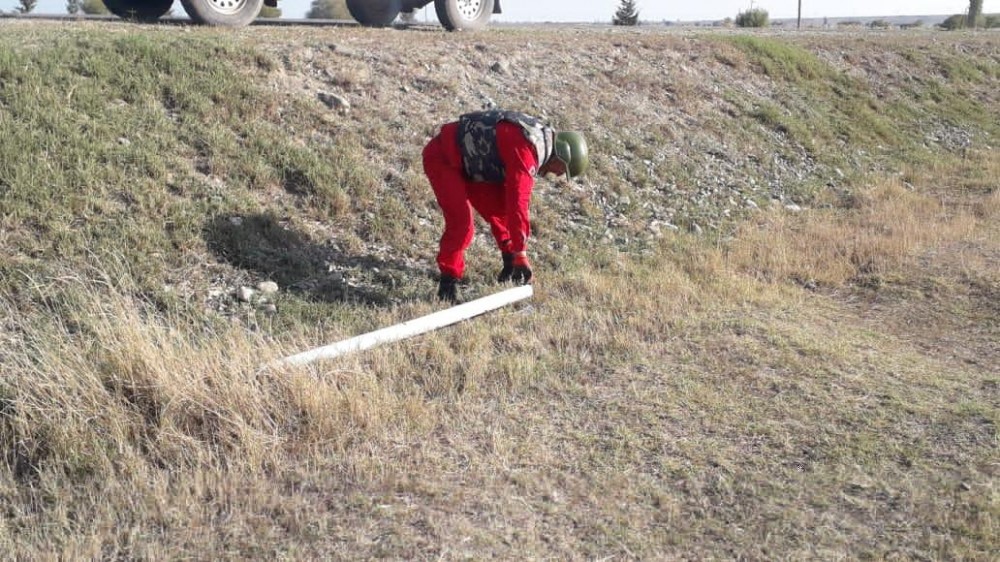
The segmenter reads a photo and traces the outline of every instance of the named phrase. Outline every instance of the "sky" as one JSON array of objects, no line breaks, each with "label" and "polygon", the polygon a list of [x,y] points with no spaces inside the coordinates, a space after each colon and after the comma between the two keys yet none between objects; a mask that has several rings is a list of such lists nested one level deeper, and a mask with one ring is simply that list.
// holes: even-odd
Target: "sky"
[{"label": "sky", "polygon": [[[794,18],[797,14],[799,0],[636,0],[642,20],[665,21],[719,20],[736,15],[752,6],[767,10],[771,18]],[[946,15],[966,12],[969,0],[801,0],[803,18],[892,16],[897,15]],[[505,12],[500,16],[495,16],[496,21],[516,22],[537,21],[589,22],[610,21],[621,0],[500,0]],[[311,5],[312,0],[278,0],[284,17],[301,18]],[[34,13],[65,13],[65,0],[39,0]],[[984,0],[984,13],[1000,13],[1000,0]],[[418,20],[435,20],[433,4],[418,13]],[[13,10],[18,4],[17,0],[0,0],[0,10]],[[175,12],[184,13],[178,1],[174,8]]]}]

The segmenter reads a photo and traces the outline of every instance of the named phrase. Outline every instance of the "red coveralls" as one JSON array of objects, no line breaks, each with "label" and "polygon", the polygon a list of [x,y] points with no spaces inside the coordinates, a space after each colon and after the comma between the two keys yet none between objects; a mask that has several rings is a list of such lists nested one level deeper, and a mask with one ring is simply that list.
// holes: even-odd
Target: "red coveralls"
[{"label": "red coveralls", "polygon": [[503,183],[470,182],[465,176],[459,144],[457,139],[458,122],[444,125],[439,134],[430,141],[423,151],[424,170],[431,184],[445,220],[437,261],[441,273],[456,278],[462,278],[465,265],[464,254],[472,240],[474,232],[473,208],[489,223],[492,234],[501,252],[519,253],[526,249],[526,241],[530,234],[529,206],[538,166],[534,145],[527,139],[519,125],[503,121],[497,125],[497,145],[500,158],[504,165],[505,175]]}]

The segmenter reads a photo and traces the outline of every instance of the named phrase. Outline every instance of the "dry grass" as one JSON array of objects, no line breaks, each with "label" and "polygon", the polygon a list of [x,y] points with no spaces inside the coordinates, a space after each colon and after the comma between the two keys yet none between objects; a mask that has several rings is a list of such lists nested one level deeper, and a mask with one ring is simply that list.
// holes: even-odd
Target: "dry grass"
[{"label": "dry grass", "polygon": [[[833,262],[847,247],[869,256],[888,287],[924,279],[930,270],[912,258],[947,259],[933,251],[959,243],[974,244],[969,256],[996,253],[996,195],[970,194],[951,202],[881,181],[847,207],[768,217],[766,230],[743,230],[728,254],[686,237],[669,240],[654,258],[595,255],[592,270],[542,280],[533,305],[332,363],[275,372],[259,372],[260,361],[334,337],[303,332],[279,347],[233,326],[203,326],[191,319],[163,316],[127,297],[87,298],[102,293],[73,279],[34,286],[50,303],[77,311],[67,322],[13,326],[22,339],[5,363],[3,441],[14,444],[0,491],[9,507],[0,525],[0,545],[17,559],[159,558],[165,550],[182,557],[293,558],[629,558],[941,558],[986,559],[995,546],[995,504],[989,493],[995,476],[996,380],[995,318],[957,327],[989,353],[978,365],[921,348],[890,316],[908,311],[906,299],[897,299],[881,312],[770,281],[807,274],[846,291],[861,270],[847,259],[835,268],[789,255],[820,255]],[[935,284],[939,298],[972,299],[971,284]],[[419,303],[380,314],[381,324],[427,312]],[[980,273],[995,295],[998,272],[994,266]],[[973,318],[956,308],[941,317]]]},{"label": "dry grass", "polygon": [[[965,197],[956,205],[956,190],[948,187],[917,192],[901,178],[881,180],[872,187],[834,202],[836,208],[804,213],[789,212],[780,207],[766,211],[758,220],[749,222],[739,231],[727,257],[732,266],[765,280],[794,280],[807,285],[835,287],[853,281],[878,283],[881,278],[898,271],[922,251],[971,237],[982,222],[991,223],[997,219],[999,197],[995,187],[1000,181],[999,165],[988,157],[974,161],[985,162],[985,169],[979,171],[986,186],[992,186],[986,194],[971,198]],[[966,164],[956,162],[934,172],[942,180],[952,179]]]},{"label": "dry grass", "polygon": [[[118,57],[144,51],[167,68],[202,64],[197,52],[173,47],[191,44],[220,49],[211,69],[226,81],[195,75],[182,92],[200,119],[152,128],[163,137],[120,143],[117,129],[107,128],[102,155],[135,150],[139,161],[158,162],[164,152],[206,158],[178,179],[156,167],[105,177],[114,166],[93,165],[93,175],[52,177],[52,201],[33,179],[38,167],[7,158],[22,197],[20,210],[3,218],[0,241],[13,249],[0,261],[0,558],[23,559],[990,559],[997,548],[996,437],[1000,359],[999,158],[994,150],[968,151],[962,159],[938,149],[897,177],[852,182],[851,170],[834,197],[797,214],[767,209],[741,225],[732,241],[668,232],[644,254],[625,250],[603,234],[610,208],[602,199],[615,189],[633,198],[632,210],[684,194],[660,191],[660,181],[707,144],[685,145],[701,128],[729,142],[729,156],[778,145],[763,144],[757,129],[729,134],[741,117],[706,111],[727,95],[714,84],[741,84],[732,99],[769,99],[795,72],[782,74],[781,59],[819,64],[799,51],[762,46],[775,59],[775,79],[754,74],[759,43],[708,46],[681,35],[572,33],[586,48],[563,52],[567,63],[604,65],[565,86],[570,98],[542,98],[535,107],[569,123],[604,119],[594,176],[572,192],[567,186],[543,186],[537,218],[542,241],[559,240],[562,250],[539,246],[537,292],[533,302],[429,335],[308,368],[260,371],[269,359],[428,313],[433,285],[415,266],[391,281],[396,302],[324,300],[324,290],[285,294],[284,287],[327,274],[321,258],[349,262],[379,244],[405,256],[426,253],[432,230],[407,224],[433,214],[414,156],[426,130],[402,125],[394,111],[408,101],[407,118],[425,124],[480,101],[466,82],[483,78],[486,95],[531,106],[531,92],[549,93],[540,80],[518,91],[486,69],[509,51],[514,69],[538,73],[548,62],[513,46],[524,46],[524,32],[499,32],[482,48],[475,36],[356,30],[338,35],[338,50],[316,34],[308,47],[288,47],[297,30],[275,31],[258,55],[245,55],[238,33],[221,40],[217,30],[194,30],[189,44],[172,28],[111,42],[94,34],[72,37],[65,44],[90,53],[83,74],[31,71],[9,52],[5,69],[53,94],[63,82],[104,109],[103,83],[83,75],[99,70],[159,103],[161,76],[118,75]],[[277,315],[234,305],[230,318],[202,308],[210,280],[221,268],[242,284],[250,273],[296,272],[284,283]],[[248,60],[282,96],[304,88],[311,93],[279,104],[231,74],[222,54]],[[348,92],[355,108],[344,118],[313,120],[314,90],[322,87]],[[395,41],[425,47],[405,58],[431,65],[439,79],[420,82],[389,46],[368,59],[369,47]],[[660,141],[672,148],[657,166],[638,178],[618,173]],[[480,239],[472,279],[491,276],[495,251]],[[67,131],[82,135],[90,106],[62,107]],[[74,51],[53,50],[35,59],[58,69],[73,68]],[[647,223],[623,212],[612,234],[643,232]],[[63,221],[61,196],[94,213]],[[61,165],[76,174],[73,163],[93,160],[66,145]],[[580,232],[556,230],[580,207]],[[147,104],[135,103],[135,129],[145,131]],[[29,140],[43,129],[2,122]],[[231,186],[200,177],[213,170],[225,171]],[[89,204],[77,185],[119,186],[96,190]],[[93,224],[92,237],[81,243],[77,224]],[[238,104],[205,104],[205,91]],[[37,103],[19,91],[20,109],[33,111]],[[132,225],[114,237],[101,226]],[[977,81],[974,92],[989,92],[990,79]],[[565,44],[554,33],[539,44]],[[642,126],[635,139],[619,130]]]}]

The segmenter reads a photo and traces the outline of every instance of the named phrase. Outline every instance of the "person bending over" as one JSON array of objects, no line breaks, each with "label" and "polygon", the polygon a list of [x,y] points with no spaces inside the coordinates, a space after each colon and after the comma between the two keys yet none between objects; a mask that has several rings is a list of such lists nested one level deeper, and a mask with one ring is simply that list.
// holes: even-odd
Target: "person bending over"
[{"label": "person bending over", "polygon": [[588,147],[581,133],[567,131],[557,132],[537,118],[518,112],[495,109],[462,115],[458,121],[445,124],[423,150],[424,169],[442,212],[445,224],[440,241],[437,262],[440,271],[438,298],[454,303],[458,301],[457,284],[462,278],[465,266],[464,254],[472,240],[474,232],[473,208],[488,223],[501,255],[503,265],[497,279],[500,283],[530,284],[533,275],[526,248],[530,233],[529,208],[536,177],[550,174],[576,177],[584,173],[589,165]]}]

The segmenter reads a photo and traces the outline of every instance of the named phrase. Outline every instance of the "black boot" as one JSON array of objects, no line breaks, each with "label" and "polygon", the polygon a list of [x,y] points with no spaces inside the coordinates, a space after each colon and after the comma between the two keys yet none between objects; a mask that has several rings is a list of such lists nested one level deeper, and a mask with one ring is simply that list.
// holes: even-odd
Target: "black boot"
[{"label": "black boot", "polygon": [[511,281],[513,270],[514,253],[504,252],[502,254],[503,267],[497,278],[498,283],[507,283]]},{"label": "black boot", "polygon": [[439,299],[448,301],[454,304],[458,302],[457,289],[457,285],[458,279],[448,275],[442,274],[439,281],[438,292],[437,294]]}]

